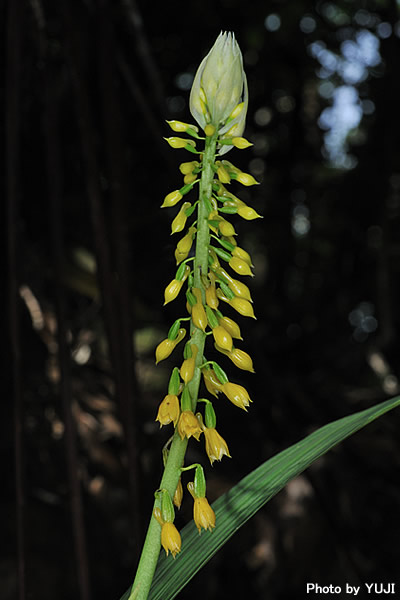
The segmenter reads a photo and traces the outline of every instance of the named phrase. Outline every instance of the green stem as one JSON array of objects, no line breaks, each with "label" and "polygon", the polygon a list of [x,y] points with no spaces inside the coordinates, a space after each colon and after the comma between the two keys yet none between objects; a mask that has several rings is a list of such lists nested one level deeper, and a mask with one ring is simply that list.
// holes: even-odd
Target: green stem
[{"label": "green stem", "polygon": [[[201,276],[208,274],[208,249],[210,241],[210,232],[208,224],[208,214],[204,198],[210,199],[212,195],[212,183],[214,176],[213,166],[215,159],[217,133],[212,136],[206,138],[200,185],[197,224],[196,246],[194,264],[194,286],[202,290],[203,302],[205,298],[205,294]],[[137,571],[128,600],[147,600],[155,571],[161,546],[161,526],[154,517],[152,512],[148,529]],[[159,488],[167,490],[172,499],[177,487],[184,462],[188,439],[181,440],[176,428]],[[191,324],[192,341],[198,348],[195,373],[193,378],[189,385],[189,390],[191,395],[193,411],[195,411],[196,407],[201,377],[201,372],[198,367],[205,361],[203,356],[206,334]],[[155,498],[153,509],[161,506],[160,498]]]}]

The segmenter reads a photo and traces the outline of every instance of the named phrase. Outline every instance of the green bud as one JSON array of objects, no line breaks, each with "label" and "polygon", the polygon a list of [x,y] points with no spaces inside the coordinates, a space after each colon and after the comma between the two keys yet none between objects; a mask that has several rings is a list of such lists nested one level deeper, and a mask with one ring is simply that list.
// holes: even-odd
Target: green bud
[{"label": "green bud", "polygon": [[[232,255],[224,250],[220,248],[216,247],[212,247],[215,252],[218,256],[224,260],[229,263],[229,262],[232,258]],[[232,250],[234,247],[232,244],[233,247]]]},{"label": "green bud", "polygon": [[235,295],[233,291],[231,290],[225,282],[220,282],[220,287],[225,296],[230,300],[235,297]]},{"label": "green bud", "polygon": [[168,394],[173,395],[178,395],[179,391],[180,383],[180,378],[179,371],[178,367],[175,367],[172,372],[171,376],[170,377],[168,388]]},{"label": "green bud", "polygon": [[221,383],[222,384],[228,383],[229,380],[224,370],[214,361],[212,361],[213,367],[213,369],[217,377]]},{"label": "green bud", "polygon": [[187,342],[185,345],[183,355],[185,360],[188,359],[192,358],[192,351],[190,342]]},{"label": "green bud", "polygon": [[206,306],[205,307],[208,321],[212,329],[218,326],[219,324],[217,317],[215,315],[210,307]]},{"label": "green bud", "polygon": [[167,336],[169,340],[174,341],[176,339],[179,332],[180,327],[180,323],[181,323],[180,319],[177,319],[170,328]]},{"label": "green bud", "polygon": [[193,293],[189,290],[187,290],[186,295],[187,300],[191,307],[195,306],[197,302],[197,301]]},{"label": "green bud", "polygon": [[167,490],[161,490],[162,497],[161,502],[161,511],[162,517],[165,522],[173,522],[175,517],[175,513],[172,501],[170,496]]},{"label": "green bud", "polygon": [[186,410],[188,411],[192,411],[192,402],[189,390],[187,386],[185,386],[182,393],[181,398],[181,408],[182,412]]},{"label": "green bud", "polygon": [[206,482],[203,468],[199,465],[195,468],[194,485],[194,493],[197,498],[204,498],[206,494]]},{"label": "green bud", "polygon": [[213,406],[211,402],[207,402],[205,408],[205,421],[206,427],[211,428],[215,428],[216,426],[216,415]]}]

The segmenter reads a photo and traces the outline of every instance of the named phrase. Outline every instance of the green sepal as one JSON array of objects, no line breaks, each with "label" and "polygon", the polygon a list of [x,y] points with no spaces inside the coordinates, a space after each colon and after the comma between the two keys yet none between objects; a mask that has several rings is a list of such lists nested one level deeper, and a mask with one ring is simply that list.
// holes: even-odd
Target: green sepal
[{"label": "green sepal", "polygon": [[192,353],[191,344],[189,341],[185,344],[183,354],[185,360],[188,359],[192,358]]},{"label": "green sepal", "polygon": [[182,262],[178,268],[176,272],[175,279],[179,281],[182,281],[186,272],[186,266],[187,268],[186,262]]},{"label": "green sepal", "polygon": [[204,471],[201,465],[198,465],[195,470],[194,483],[194,493],[197,498],[204,498],[206,494],[206,482],[205,478]]},{"label": "green sepal", "polygon": [[211,226],[218,228],[220,221],[212,219],[210,220],[208,220],[208,224]]},{"label": "green sepal", "polygon": [[167,336],[169,340],[174,341],[177,337],[180,327],[181,322],[180,319],[177,319],[170,328]]},{"label": "green sepal", "polygon": [[212,266],[214,264],[215,260],[211,255],[210,253],[208,256],[208,262],[209,266]]},{"label": "green sepal", "polygon": [[[225,240],[218,238],[216,238],[220,244],[222,246],[227,250],[230,252],[232,252],[235,248],[236,246],[233,244]],[[213,237],[215,237],[214,235]]]},{"label": "green sepal", "polygon": [[178,395],[181,381],[180,378],[179,371],[178,367],[174,367],[174,368],[170,377],[168,388],[168,394],[173,395]]},{"label": "green sepal", "polygon": [[205,307],[208,321],[212,329],[218,326],[219,325],[217,317],[215,315],[210,307],[206,306]]},{"label": "green sepal", "polygon": [[214,361],[212,361],[213,369],[217,377],[221,383],[223,385],[229,382],[229,380],[224,370]]},{"label": "green sepal", "polygon": [[[232,142],[232,138],[219,138],[218,141],[219,144],[222,145],[233,145]],[[226,125],[229,121],[229,117],[228,120],[225,121]]]},{"label": "green sepal", "polygon": [[203,197],[204,204],[208,214],[212,212],[213,208],[211,203],[208,197],[206,196]]},{"label": "green sepal", "polygon": [[206,403],[205,410],[205,424],[207,428],[215,428],[216,426],[216,415],[213,406],[213,405],[210,401]]},{"label": "green sepal", "polygon": [[192,272],[191,272],[188,277],[188,287],[189,289],[193,287],[194,285],[194,277]]},{"label": "green sepal", "polygon": [[189,184],[185,184],[184,186],[179,189],[179,191],[182,195],[186,195],[193,187],[195,183],[196,182],[193,182]]},{"label": "green sepal", "polygon": [[181,408],[182,412],[185,411],[192,411],[192,402],[189,390],[187,386],[185,386],[182,392],[181,399]]},{"label": "green sepal", "polygon": [[191,136],[197,139],[203,139],[205,138],[201,138],[195,130],[191,128],[189,128],[184,132]]},{"label": "green sepal", "polygon": [[220,283],[220,287],[225,296],[230,300],[234,298],[235,296],[234,292],[231,290],[225,282],[221,281]]},{"label": "green sepal", "polygon": [[191,307],[195,306],[197,303],[196,296],[195,298],[194,294],[189,290],[186,291],[186,296],[187,300]]},{"label": "green sepal", "polygon": [[220,207],[218,211],[226,214],[237,214],[239,208],[235,207],[225,206],[227,207]]},{"label": "green sepal", "polygon": [[212,247],[212,248],[217,255],[222,259],[229,263],[229,262],[232,258],[232,255],[224,250],[220,248],[216,247]]},{"label": "green sepal", "polygon": [[188,208],[185,212],[186,217],[190,217],[192,215],[196,208],[196,202],[194,205]]},{"label": "green sepal", "polygon": [[201,153],[192,146],[192,145],[187,144],[183,147],[187,150],[192,153],[196,154],[200,154]]},{"label": "green sepal", "polygon": [[212,184],[212,189],[217,192],[218,192],[220,188],[220,183],[214,180]]},{"label": "green sepal", "polygon": [[162,496],[161,503],[161,511],[162,517],[165,522],[174,522],[175,513],[172,501],[168,491],[163,489],[161,492]]}]

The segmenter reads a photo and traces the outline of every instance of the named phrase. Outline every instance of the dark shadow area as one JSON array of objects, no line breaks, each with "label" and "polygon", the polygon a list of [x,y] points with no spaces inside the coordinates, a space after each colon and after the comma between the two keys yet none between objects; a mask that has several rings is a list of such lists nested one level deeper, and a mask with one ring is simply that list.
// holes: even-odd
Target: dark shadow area
[{"label": "dark shadow area", "polygon": [[[162,138],[171,135],[164,119],[191,121],[188,102],[193,73],[221,30],[233,30],[243,52],[250,97],[245,136],[255,144],[246,151],[232,150],[227,158],[262,183],[247,189],[233,182],[230,189],[265,217],[251,222],[232,217],[241,245],[252,254],[256,277],[250,282],[257,322],[225,312],[240,323],[244,340],[240,346],[253,357],[256,375],[236,370],[223,355],[217,358],[234,381],[247,387],[253,402],[247,415],[219,397],[215,404],[219,430],[227,441],[232,457],[209,467],[202,442],[190,441],[187,461],[206,465],[209,500],[214,501],[256,466],[325,424],[399,394],[400,146],[400,15],[397,1],[241,2],[234,0],[153,3],[136,0],[11,0],[2,3],[1,31],[3,40],[1,102],[5,119],[4,215],[7,271],[5,286],[3,392],[0,444],[2,474],[0,584],[2,600],[118,600],[131,583],[162,468],[161,449],[172,432],[154,422],[158,406],[166,392],[170,371],[180,360],[180,351],[155,367],[154,350],[176,318],[185,314],[184,296],[163,308],[163,290],[176,271],[174,251],[179,236],[170,237],[170,221],[176,212],[158,210],[165,195],[183,184],[178,164],[193,159],[185,150],[172,150]],[[294,480],[243,527],[178,597],[185,599],[245,598],[283,600],[306,597],[307,582],[339,586],[399,582],[399,411],[393,411],[343,443]],[[192,501],[187,493],[176,521],[180,528],[192,517]]]}]

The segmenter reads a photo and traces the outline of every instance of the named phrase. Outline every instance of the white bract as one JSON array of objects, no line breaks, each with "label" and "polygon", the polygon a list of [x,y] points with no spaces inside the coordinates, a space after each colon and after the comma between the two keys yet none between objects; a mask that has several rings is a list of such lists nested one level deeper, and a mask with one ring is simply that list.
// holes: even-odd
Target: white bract
[{"label": "white bract", "polygon": [[[221,32],[211,50],[201,63],[195,76],[190,95],[190,110],[194,118],[203,129],[209,124],[213,125],[221,137],[231,138],[241,136],[245,127],[245,121],[248,103],[248,94],[247,81],[243,66],[242,54],[233,33]],[[225,145],[221,147],[220,154],[226,153],[233,146]]]}]

